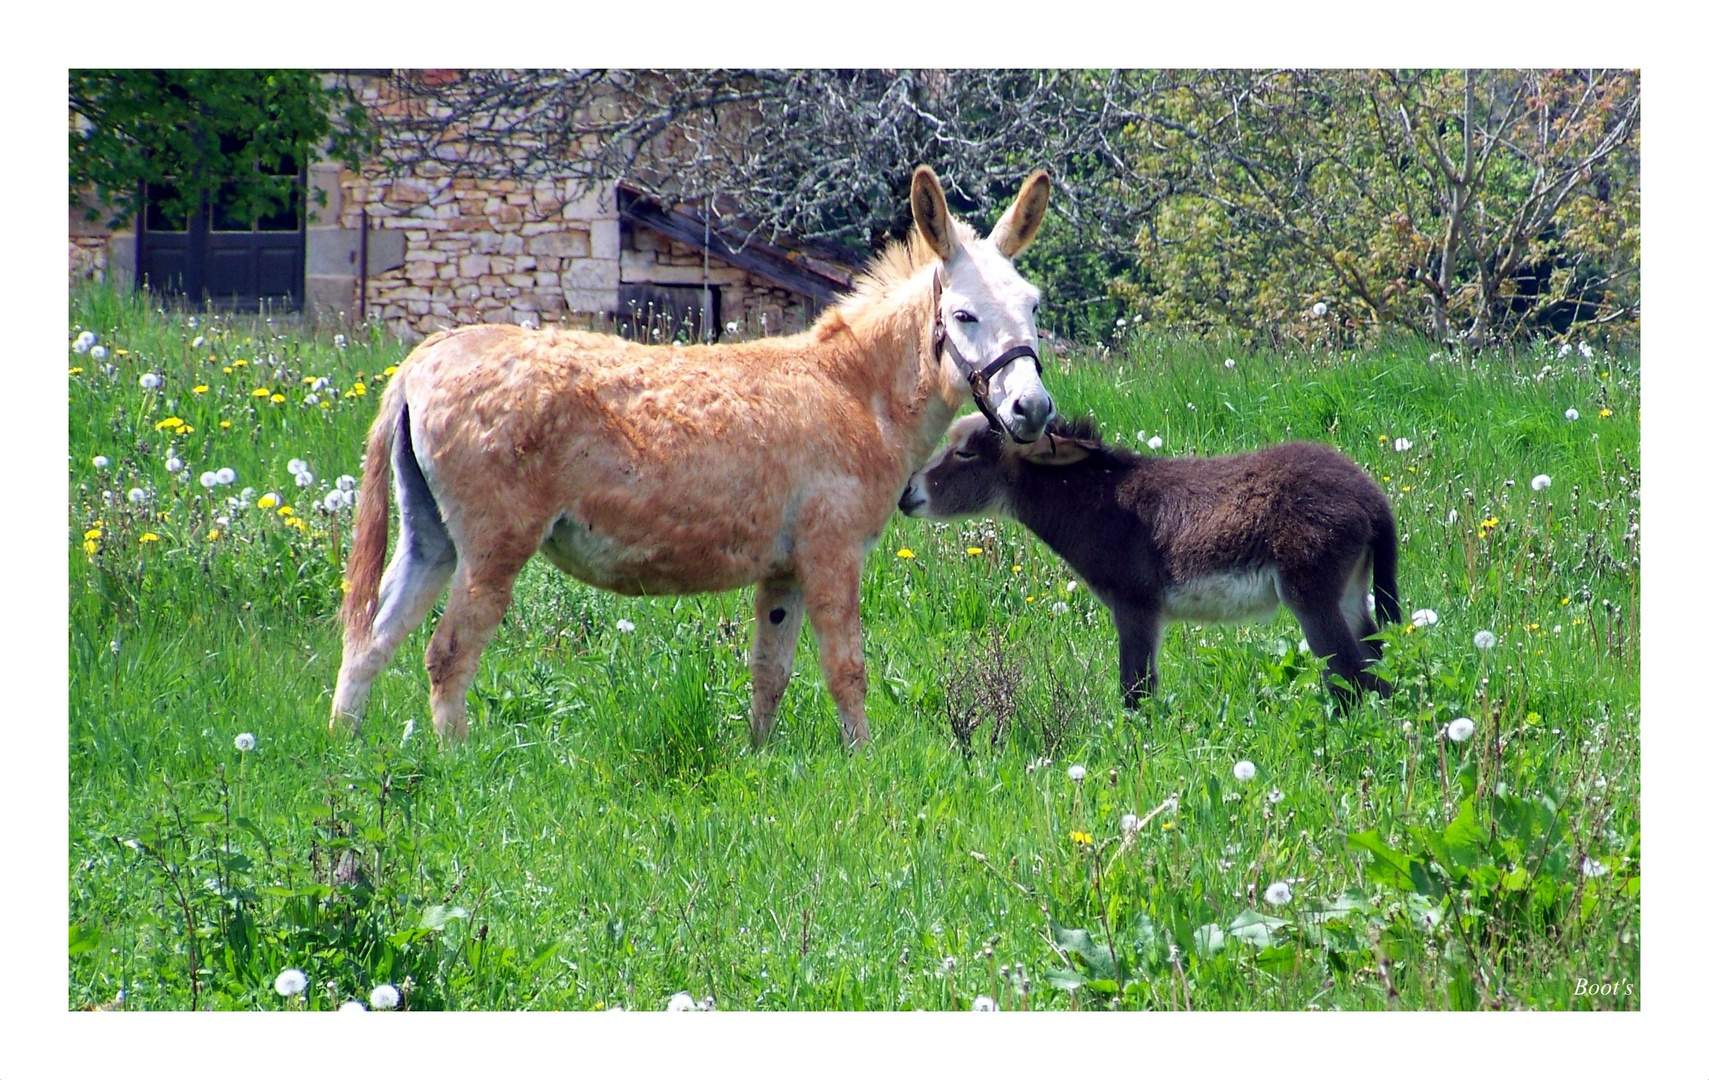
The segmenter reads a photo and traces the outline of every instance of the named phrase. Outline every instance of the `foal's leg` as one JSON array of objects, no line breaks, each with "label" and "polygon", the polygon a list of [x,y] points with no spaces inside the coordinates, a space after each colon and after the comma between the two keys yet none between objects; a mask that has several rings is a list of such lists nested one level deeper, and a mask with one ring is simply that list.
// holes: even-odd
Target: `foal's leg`
[{"label": "foal's leg", "polygon": [[775,723],[777,709],[791,675],[804,612],[804,599],[800,585],[792,580],[760,582],[755,595],[756,620],[750,663],[753,699],[750,732],[752,745],[757,749],[766,741]]},{"label": "foal's leg", "polygon": [[1380,640],[1372,640],[1371,636],[1379,631],[1366,599],[1371,587],[1370,558],[1368,553],[1361,557],[1349,576],[1343,590],[1340,606],[1341,614],[1354,636],[1359,639],[1368,658],[1373,662],[1381,659],[1384,643]]},{"label": "foal's leg", "polygon": [[380,585],[377,611],[369,635],[359,640],[346,631],[342,662],[333,699],[331,727],[345,719],[354,728],[359,725],[373,679],[389,662],[405,638],[419,626],[447,584],[457,564],[457,553],[413,459],[404,459],[407,449],[393,448],[399,507],[399,539]]},{"label": "foal's leg", "polygon": [[1316,588],[1294,588],[1284,580],[1282,593],[1284,601],[1298,618],[1313,653],[1325,659],[1330,674],[1341,677],[1353,690],[1332,681],[1329,685],[1339,704],[1344,708],[1355,704],[1363,691],[1374,690],[1385,696],[1392,692],[1390,684],[1371,673],[1367,668],[1377,660],[1350,626],[1341,608],[1342,590],[1327,582],[1320,582]]},{"label": "foal's leg", "polygon": [[1119,675],[1125,708],[1137,708],[1142,700],[1155,692],[1159,677],[1156,654],[1163,623],[1159,612],[1141,606],[1118,605],[1110,608],[1117,629],[1119,645]]},{"label": "foal's leg", "polygon": [[480,655],[510,605],[515,577],[537,546],[531,547],[513,540],[477,553],[464,549],[444,612],[426,651],[425,662],[430,677],[433,723],[439,736],[460,741],[467,737],[467,695],[477,669]]},{"label": "foal's leg", "polygon": [[867,689],[859,606],[861,555],[856,549],[821,553],[818,558],[802,559],[800,570],[806,605],[818,646],[822,672],[838,710],[844,741],[856,749],[871,739],[864,705]]}]

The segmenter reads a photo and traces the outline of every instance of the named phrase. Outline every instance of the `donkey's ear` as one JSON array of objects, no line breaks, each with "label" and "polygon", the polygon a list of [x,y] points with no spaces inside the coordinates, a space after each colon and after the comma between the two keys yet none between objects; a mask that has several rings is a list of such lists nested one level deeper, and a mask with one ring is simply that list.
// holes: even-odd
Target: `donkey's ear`
[{"label": "donkey's ear", "polygon": [[946,263],[951,261],[959,247],[943,191],[934,171],[929,166],[921,165],[913,172],[911,202],[915,225],[932,250]]},{"label": "donkey's ear", "polygon": [[1080,440],[1065,438],[1048,433],[1030,444],[1016,444],[1016,452],[1020,459],[1031,464],[1046,466],[1062,466],[1074,464],[1083,460],[1089,455],[1090,447]]},{"label": "donkey's ear", "polygon": [[1048,174],[1041,169],[1033,172],[1023,184],[1013,204],[1004,214],[992,231],[989,238],[1001,254],[1012,259],[1032,243],[1041,225],[1048,201],[1050,186]]}]

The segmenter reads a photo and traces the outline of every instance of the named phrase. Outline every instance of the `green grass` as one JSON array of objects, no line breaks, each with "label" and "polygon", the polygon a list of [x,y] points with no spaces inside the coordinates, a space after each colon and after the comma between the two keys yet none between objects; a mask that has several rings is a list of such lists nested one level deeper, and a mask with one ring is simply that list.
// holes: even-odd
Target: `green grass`
[{"label": "green grass", "polygon": [[[1467,358],[1404,339],[1358,354],[1253,354],[1195,342],[1140,337],[1106,355],[1058,355],[1046,377],[1064,412],[1093,409],[1112,441],[1162,435],[1165,453],[1227,453],[1294,437],[1333,442],[1379,478],[1400,518],[1402,603],[1439,613],[1436,625],[1391,633],[1395,698],[1336,716],[1290,615],[1252,626],[1171,627],[1160,657],[1162,692],[1139,711],[1120,708],[1110,619],[1049,551],[1012,523],[892,523],[866,566],[863,601],[874,745],[845,754],[808,634],[772,745],[746,751],[748,594],[626,600],[532,564],[476,679],[468,744],[446,750],[431,736],[421,630],[379,680],[362,734],[329,736],[325,722],[340,649],[334,612],[351,513],[311,510],[337,475],[355,473],[384,370],[407,350],[372,337],[341,345],[279,325],[166,314],[100,290],[73,296],[73,322],[125,356],[69,354],[70,376],[70,1005],[150,1009],[333,1007],[383,981],[405,986],[407,1008],[660,1008],[679,990],[731,1009],[966,1009],[982,994],[1006,1008],[1637,1008],[1642,996],[1574,996],[1577,981],[1639,983],[1637,357],[1532,352]],[[272,982],[288,966],[311,976],[306,999],[282,1000]],[[304,404],[307,376],[330,379],[329,408]],[[270,490],[284,496],[300,525],[252,503]],[[239,479],[207,494],[196,478],[224,466]],[[1477,724],[1464,744],[1437,735],[1459,715]],[[285,465],[303,458],[316,480],[302,493]],[[1290,902],[1265,901],[1276,881],[1291,882]],[[1152,816],[1125,844],[1121,819]],[[187,465],[175,480],[165,469],[170,446]],[[1258,767],[1248,784],[1230,772],[1244,758]],[[979,720],[958,739],[950,713]]]}]

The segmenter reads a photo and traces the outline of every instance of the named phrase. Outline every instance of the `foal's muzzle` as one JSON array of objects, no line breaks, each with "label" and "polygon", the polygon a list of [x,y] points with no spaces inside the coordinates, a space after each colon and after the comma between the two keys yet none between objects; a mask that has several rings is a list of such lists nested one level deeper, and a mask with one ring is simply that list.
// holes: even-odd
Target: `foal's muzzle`
[{"label": "foal's muzzle", "polygon": [[919,516],[919,511],[923,510],[928,501],[925,496],[916,490],[916,482],[912,478],[904,488],[898,501],[898,508],[904,515],[912,517]]}]

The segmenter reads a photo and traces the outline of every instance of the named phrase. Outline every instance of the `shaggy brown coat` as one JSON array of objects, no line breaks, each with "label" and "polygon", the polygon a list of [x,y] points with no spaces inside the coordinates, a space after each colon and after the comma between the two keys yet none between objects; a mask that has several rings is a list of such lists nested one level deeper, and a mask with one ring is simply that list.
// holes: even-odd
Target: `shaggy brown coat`
[{"label": "shaggy brown coat", "polygon": [[998,512],[1022,523],[1062,557],[1111,611],[1120,639],[1120,682],[1129,706],[1154,690],[1158,678],[1156,653],[1162,627],[1168,621],[1210,622],[1267,616],[1283,603],[1298,617],[1313,652],[1325,659],[1339,698],[1351,700],[1346,687],[1390,693],[1389,685],[1368,670],[1382,654],[1366,599],[1368,583],[1374,585],[1376,614],[1384,623],[1398,620],[1397,542],[1392,512],[1381,490],[1361,468],[1329,446],[1296,441],[1245,454],[1207,458],[1147,456],[1101,443],[1090,420],[1055,420],[1047,437],[1027,446],[1006,445],[970,419],[956,422],[946,444],[906,486],[899,507],[913,517],[952,517]]}]

